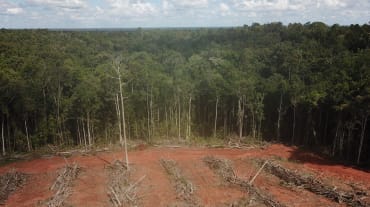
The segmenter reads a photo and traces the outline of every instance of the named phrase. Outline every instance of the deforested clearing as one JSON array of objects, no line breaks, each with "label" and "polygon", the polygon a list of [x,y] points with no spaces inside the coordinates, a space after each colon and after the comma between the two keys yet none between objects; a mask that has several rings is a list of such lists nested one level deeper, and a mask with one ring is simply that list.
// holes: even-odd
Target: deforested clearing
[{"label": "deforested clearing", "polygon": [[[52,201],[62,201],[72,206],[154,206],[219,206],[344,206],[348,205],[355,206],[355,202],[362,206],[368,206],[370,199],[370,173],[341,165],[335,164],[308,151],[302,151],[295,147],[290,147],[278,144],[261,147],[230,148],[226,147],[208,148],[204,147],[168,146],[147,146],[143,149],[133,149],[128,152],[131,166],[128,171],[125,162],[116,159],[123,158],[125,153],[115,150],[106,150],[102,152],[87,152],[83,150],[67,158],[62,158],[57,155],[45,158],[37,158],[3,165],[0,169],[4,176],[9,177],[8,171],[12,169],[20,175],[25,174],[29,177],[43,177],[49,174],[55,175],[55,179],[45,179],[43,183],[38,180],[29,179],[20,187],[9,193],[8,199],[3,201],[6,206],[50,205]],[[49,190],[51,186],[55,186],[50,194],[51,199],[22,201],[22,196],[41,198],[44,192],[40,192],[37,188]],[[57,197],[58,186],[65,186],[67,196]],[[327,196],[326,193],[343,196],[337,199]],[[355,196],[356,200],[348,202],[348,196]],[[261,168],[263,164],[261,159],[269,161]],[[78,165],[65,165],[69,163],[78,163]]]}]

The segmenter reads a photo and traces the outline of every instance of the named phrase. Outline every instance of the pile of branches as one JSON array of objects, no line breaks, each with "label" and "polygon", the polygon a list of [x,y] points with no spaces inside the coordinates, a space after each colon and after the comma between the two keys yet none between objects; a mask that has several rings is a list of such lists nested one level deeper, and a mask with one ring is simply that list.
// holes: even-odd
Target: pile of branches
[{"label": "pile of branches", "polygon": [[25,183],[27,179],[28,176],[25,174],[18,172],[13,169],[0,177],[0,204],[5,204],[5,202],[10,194],[14,192],[18,189],[22,187]]},{"label": "pile of branches", "polygon": [[50,207],[56,207],[63,206],[65,201],[71,194],[71,189],[73,182],[77,177],[81,169],[78,164],[75,163],[71,164],[67,163],[67,165],[59,171],[59,174],[56,180],[50,189],[56,193],[47,201],[47,206]]},{"label": "pile of branches", "polygon": [[367,196],[367,192],[361,190],[353,191],[346,191],[338,189],[335,187],[327,185],[318,180],[311,176],[304,176],[297,173],[291,170],[285,168],[278,164],[273,162],[268,162],[265,169],[282,180],[290,184],[301,187],[314,193],[325,197],[337,202],[341,203],[343,202],[350,206],[362,207],[370,206],[370,203],[366,203],[365,201],[361,199]]},{"label": "pile of branches", "polygon": [[252,185],[252,183],[241,179],[237,177],[234,171],[230,161],[225,159],[220,159],[210,156],[206,156],[208,157],[203,158],[203,160],[208,166],[211,169],[223,180],[233,185],[235,185],[241,187],[241,188],[246,190],[250,193],[252,197],[255,197],[257,201],[261,201],[263,203],[268,206],[275,207],[284,207],[284,205],[275,200],[270,196],[261,192],[258,188]]},{"label": "pile of branches", "polygon": [[113,206],[118,207],[125,205],[126,206],[137,206],[139,201],[139,197],[137,194],[137,186],[141,183],[145,176],[141,177],[139,180],[132,184],[130,182],[130,172],[127,167],[122,161],[116,160],[111,164],[107,166],[109,173],[109,179],[110,177],[109,184],[108,195]]},{"label": "pile of branches", "polygon": [[175,161],[171,160],[165,160],[161,159],[160,162],[162,166],[170,176],[175,186],[176,191],[177,193],[177,197],[187,203],[187,206],[199,206],[195,200],[193,196],[194,192],[194,189],[193,184],[182,175],[179,168],[178,169],[177,164]]},{"label": "pile of branches", "polygon": [[237,181],[237,177],[233,169],[230,161],[225,159],[218,159],[214,157],[210,156],[207,156],[203,158],[203,160],[208,166],[211,169],[220,177],[222,178],[222,180],[228,183],[234,183]]}]

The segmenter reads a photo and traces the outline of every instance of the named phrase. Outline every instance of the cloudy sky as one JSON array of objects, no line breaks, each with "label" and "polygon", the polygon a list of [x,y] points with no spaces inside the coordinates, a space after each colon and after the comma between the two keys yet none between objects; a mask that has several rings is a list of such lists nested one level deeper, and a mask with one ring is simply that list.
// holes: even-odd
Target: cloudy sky
[{"label": "cloudy sky", "polygon": [[304,23],[308,22],[321,21],[330,25],[336,23],[343,25],[355,23],[361,24],[370,23],[370,0],[0,0],[0,28],[90,28],[113,27],[194,27],[239,26],[255,22],[266,23],[279,21],[285,24],[293,22]]}]

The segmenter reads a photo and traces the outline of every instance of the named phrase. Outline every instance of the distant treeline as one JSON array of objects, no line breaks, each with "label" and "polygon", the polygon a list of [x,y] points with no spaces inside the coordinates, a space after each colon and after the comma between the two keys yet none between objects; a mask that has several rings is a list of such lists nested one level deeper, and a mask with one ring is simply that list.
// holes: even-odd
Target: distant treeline
[{"label": "distant treeline", "polygon": [[370,111],[370,25],[328,26],[320,22],[283,25],[281,23],[261,24],[234,28],[160,29],[141,29],[126,31],[98,31],[0,30],[0,102],[1,144],[4,153],[37,149],[47,144],[64,145],[91,145],[98,143],[123,141],[119,133],[130,139],[176,138],[209,137],[274,140],[291,144],[308,146],[349,162],[370,163],[370,149],[369,117]]}]

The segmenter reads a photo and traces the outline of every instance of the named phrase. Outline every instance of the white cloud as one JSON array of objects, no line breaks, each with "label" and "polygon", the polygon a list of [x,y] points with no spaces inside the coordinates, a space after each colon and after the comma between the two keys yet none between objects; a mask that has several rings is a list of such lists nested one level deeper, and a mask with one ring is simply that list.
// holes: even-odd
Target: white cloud
[{"label": "white cloud", "polygon": [[11,15],[15,15],[19,14],[23,12],[23,9],[17,5],[13,3],[11,3],[5,0],[0,0],[0,14]]},{"label": "white cloud", "polygon": [[79,9],[87,7],[87,5],[86,0],[29,0],[27,1],[30,5],[39,6],[52,7],[70,9]]},{"label": "white cloud", "polygon": [[222,16],[226,16],[234,14],[232,13],[229,5],[225,3],[224,4],[223,2],[219,4],[219,8],[217,9],[220,11],[218,11],[221,15]]},{"label": "white cloud", "polygon": [[323,3],[326,5],[330,7],[345,7],[347,5],[346,2],[345,2],[342,0],[323,0]]},{"label": "white cloud", "polygon": [[252,11],[268,11],[275,10],[279,11],[286,10],[300,10],[304,9],[308,5],[310,1],[289,0],[233,0],[234,6],[239,9],[241,10]]},{"label": "white cloud", "polygon": [[19,14],[23,12],[23,9],[19,7],[14,7],[16,8],[7,8],[7,9],[6,13],[9,14],[13,14],[14,15]]},{"label": "white cloud", "polygon": [[167,0],[168,3],[172,4],[176,7],[190,7],[197,8],[206,7],[208,4],[208,0]]},{"label": "white cloud", "polygon": [[155,27],[160,26],[164,27],[193,26],[234,26],[248,24],[255,22],[264,23],[279,21],[284,23],[297,22],[303,23],[317,21],[322,21],[328,24],[338,23],[343,24],[349,24],[354,23],[363,24],[368,22],[370,18],[370,0],[275,0],[0,0],[0,27],[122,27]]},{"label": "white cloud", "polygon": [[151,3],[146,1],[142,1],[138,0],[139,1],[121,0],[106,0],[110,8],[110,10],[106,10],[107,14],[111,15],[120,16],[126,16],[137,17],[150,16],[156,14],[158,9]]}]

